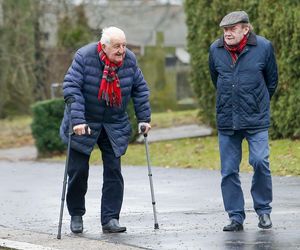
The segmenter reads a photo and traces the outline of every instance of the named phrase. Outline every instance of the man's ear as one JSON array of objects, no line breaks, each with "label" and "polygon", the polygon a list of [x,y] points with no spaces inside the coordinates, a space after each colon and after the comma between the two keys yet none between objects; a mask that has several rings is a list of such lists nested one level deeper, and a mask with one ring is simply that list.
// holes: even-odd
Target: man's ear
[{"label": "man's ear", "polygon": [[103,50],[105,53],[106,45],[105,44],[101,44]]},{"label": "man's ear", "polygon": [[246,26],[244,30],[245,30],[244,33],[244,35],[248,34],[250,30],[249,26]]}]

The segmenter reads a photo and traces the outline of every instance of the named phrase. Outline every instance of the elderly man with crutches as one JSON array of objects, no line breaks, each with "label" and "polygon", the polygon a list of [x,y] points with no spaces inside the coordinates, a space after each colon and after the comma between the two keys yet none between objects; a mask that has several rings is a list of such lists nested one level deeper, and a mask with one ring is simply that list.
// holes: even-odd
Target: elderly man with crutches
[{"label": "elderly man with crutches", "polygon": [[71,125],[66,110],[61,126],[60,135],[67,144],[69,136],[69,126],[71,126],[74,133],[70,144],[68,171],[67,205],[71,220],[70,228],[73,233],[83,233],[83,216],[86,210],[85,205],[85,195],[87,191],[87,185],[89,169],[89,157],[96,143],[99,147],[102,155],[103,165],[103,181],[101,205],[101,221],[103,233],[118,233],[126,231],[126,227],[119,226],[119,217],[122,205],[124,185],[121,169],[121,156],[125,154],[128,145],[131,132],[131,127],[126,109],[131,98],[134,104],[135,112],[140,127],[145,127],[144,133],[148,133],[151,127],[150,122],[151,111],[149,101],[149,89],[141,71],[137,64],[135,56],[126,46],[126,38],[123,31],[115,27],[104,28],[99,42],[86,45],[78,50],[64,80],[63,89],[65,98],[73,97],[74,101],[70,106],[70,113]]}]

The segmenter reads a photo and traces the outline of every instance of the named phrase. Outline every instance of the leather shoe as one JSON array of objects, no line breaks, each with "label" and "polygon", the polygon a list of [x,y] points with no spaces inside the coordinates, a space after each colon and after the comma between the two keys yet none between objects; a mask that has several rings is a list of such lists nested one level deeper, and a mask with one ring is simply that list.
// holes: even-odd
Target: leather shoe
[{"label": "leather shoe", "polygon": [[102,229],[103,233],[119,233],[124,232],[126,231],[126,227],[122,227],[119,225],[119,221],[116,219],[111,219],[108,223],[102,226]]},{"label": "leather shoe", "polygon": [[264,229],[268,229],[272,227],[272,222],[269,214],[263,214],[259,216],[259,220],[258,227]]},{"label": "leather shoe", "polygon": [[223,228],[223,231],[242,231],[243,229],[243,225],[234,220],[232,220],[231,223]]},{"label": "leather shoe", "polygon": [[78,233],[82,233],[83,231],[83,223],[82,216],[71,216],[71,221],[70,228],[72,232],[77,234]]}]

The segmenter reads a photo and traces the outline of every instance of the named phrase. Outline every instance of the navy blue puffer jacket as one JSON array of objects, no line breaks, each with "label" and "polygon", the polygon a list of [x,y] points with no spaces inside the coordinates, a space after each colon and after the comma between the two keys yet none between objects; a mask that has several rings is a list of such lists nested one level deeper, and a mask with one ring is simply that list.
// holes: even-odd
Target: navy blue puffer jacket
[{"label": "navy blue puffer jacket", "polygon": [[270,127],[270,100],[277,86],[278,78],[276,61],[272,45],[268,40],[251,32],[246,46],[239,56],[234,65],[230,53],[224,47],[224,42],[223,37],[214,42],[210,47],[209,60],[209,67],[212,80],[217,91],[216,111],[217,117],[217,126],[219,130],[261,129]]},{"label": "navy blue puffer jacket", "polygon": [[[111,107],[106,105],[105,101],[98,99],[99,84],[102,78],[102,73],[104,65],[100,60],[97,51],[97,43],[91,43],[79,49],[76,53],[73,62],[68,70],[64,80],[63,87],[64,97],[66,98],[71,96],[75,98],[75,102],[71,104],[71,116],[72,126],[80,124],[88,124],[92,131],[91,135],[72,135],[71,147],[78,151],[89,155],[93,149],[96,143],[102,129],[104,128],[112,145],[116,157],[123,155],[126,151],[131,133],[131,127],[126,110],[130,97],[133,101],[136,115],[138,122],[150,122],[150,117],[151,113],[149,101],[149,90],[140,69],[137,65],[135,55],[127,48],[124,62],[117,72],[120,82],[122,97],[122,103],[121,107]],[[60,136],[66,144],[68,139],[69,118],[65,109],[64,117],[60,129]]]}]

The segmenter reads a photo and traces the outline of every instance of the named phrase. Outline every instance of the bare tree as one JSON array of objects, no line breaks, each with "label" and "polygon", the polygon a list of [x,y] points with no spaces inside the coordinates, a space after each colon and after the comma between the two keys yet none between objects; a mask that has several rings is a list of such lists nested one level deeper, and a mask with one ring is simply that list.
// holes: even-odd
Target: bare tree
[{"label": "bare tree", "polygon": [[0,58],[1,78],[1,94],[0,115],[2,117],[9,114],[22,113],[28,113],[30,103],[31,105],[33,99],[32,90],[35,83],[34,70],[34,41],[33,36],[34,32],[31,24],[33,17],[31,11],[32,1],[27,0],[19,1],[14,0],[12,1],[2,1],[3,15],[3,25],[1,28]]}]

